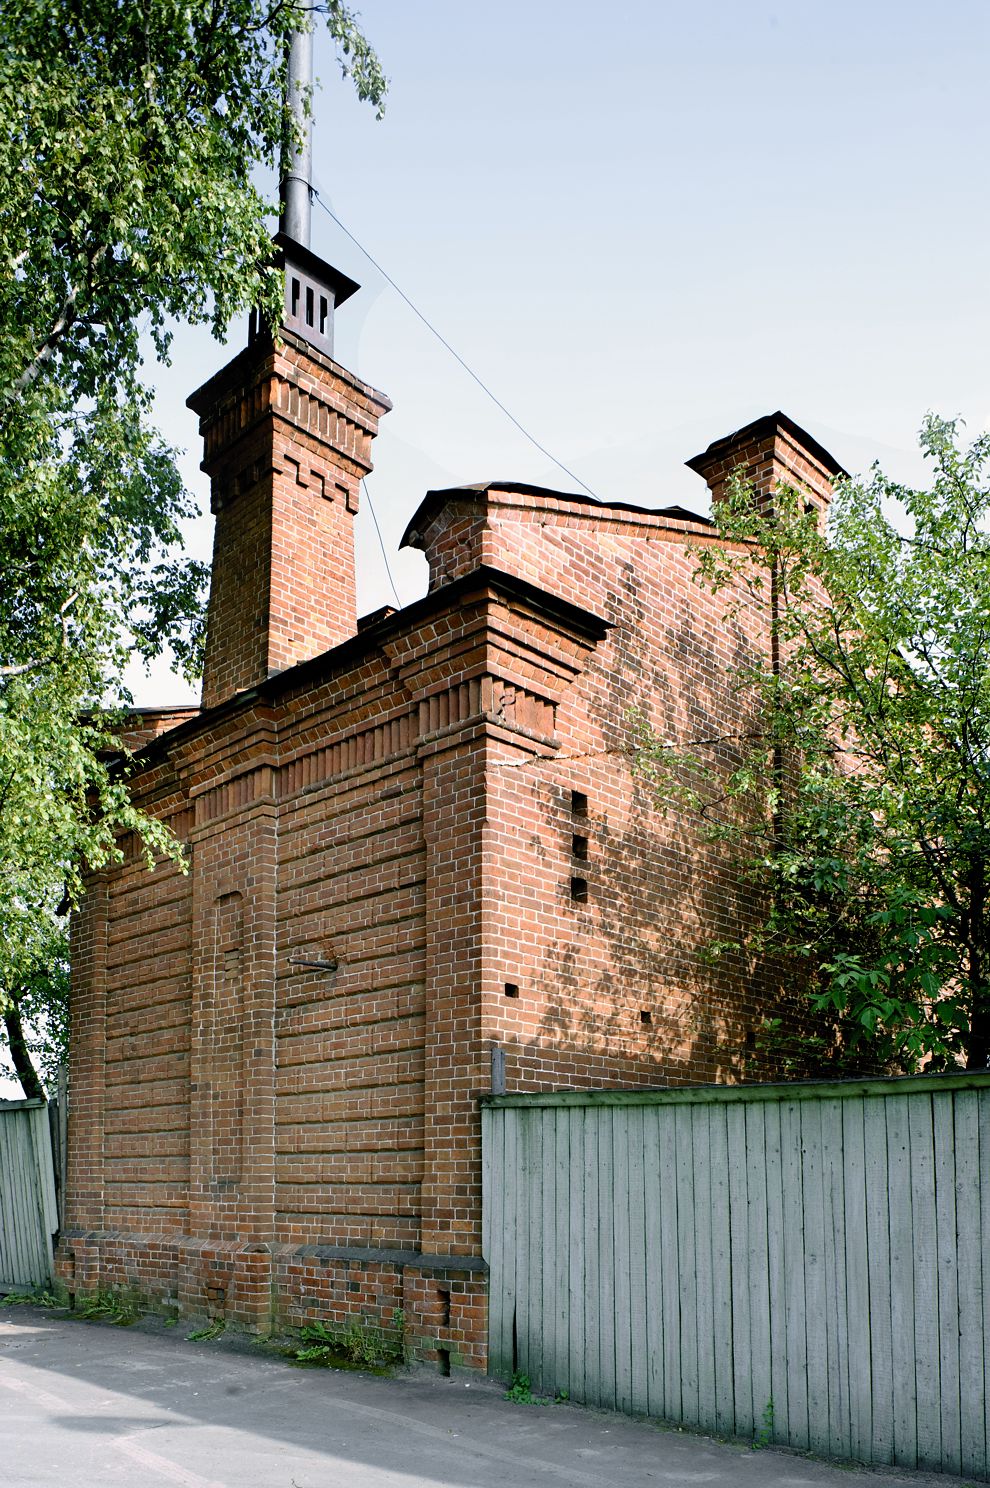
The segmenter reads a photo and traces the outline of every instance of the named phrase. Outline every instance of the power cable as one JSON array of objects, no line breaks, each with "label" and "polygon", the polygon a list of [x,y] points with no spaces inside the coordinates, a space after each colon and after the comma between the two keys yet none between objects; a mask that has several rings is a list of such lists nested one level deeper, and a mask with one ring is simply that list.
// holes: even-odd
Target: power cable
[{"label": "power cable", "polygon": [[373,520],[389,582],[398,607],[403,607],[394,581],[381,531],[366,478],[362,478],[362,485]]},{"label": "power cable", "polygon": [[423,324],[524,437],[542,454],[594,499],[601,500],[592,489],[543,445],[534,436],[497,397],[478,375],[433,325],[364,246],[350,231],[323,200],[318,188],[311,185],[311,190],[318,204],[357,248]]}]

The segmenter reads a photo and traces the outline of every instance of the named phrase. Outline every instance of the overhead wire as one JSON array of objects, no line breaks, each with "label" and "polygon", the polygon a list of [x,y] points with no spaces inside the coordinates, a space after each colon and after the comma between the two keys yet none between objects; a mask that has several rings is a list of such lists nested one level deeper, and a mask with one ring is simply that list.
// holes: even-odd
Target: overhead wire
[{"label": "overhead wire", "polygon": [[401,609],[402,603],[394,581],[380,527],[366,478],[362,478],[362,485],[373,520],[387,575],[397,606]]},{"label": "overhead wire", "polygon": [[311,184],[311,190],[318,204],[397,294],[422,323],[496,406],[534,447],[594,499],[600,500],[596,492],[540,442],[503,403],[438,330],[365,247],[341,221],[323,199],[317,187]]}]

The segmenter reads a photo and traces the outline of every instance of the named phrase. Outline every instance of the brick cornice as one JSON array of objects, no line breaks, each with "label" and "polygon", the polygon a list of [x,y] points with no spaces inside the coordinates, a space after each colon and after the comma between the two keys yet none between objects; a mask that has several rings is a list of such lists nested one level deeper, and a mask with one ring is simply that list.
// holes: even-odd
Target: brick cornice
[{"label": "brick cornice", "polygon": [[[259,750],[275,747],[281,705],[292,695],[307,691],[327,680],[354,672],[363,657],[385,653],[396,667],[409,670],[410,681],[416,674],[417,654],[425,661],[436,640],[424,634],[430,621],[448,618],[462,643],[460,670],[478,677],[491,671],[496,653],[502,658],[501,679],[523,687],[526,681],[515,662],[532,644],[542,659],[545,695],[556,697],[561,686],[581,669],[581,658],[603,640],[612,627],[603,618],[506,572],[482,567],[373,624],[337,646],[199,713],[145,744],[135,755],[136,770],[146,769],[171,756],[177,770],[198,782],[213,782],[215,776],[248,770],[256,763]],[[485,648],[486,610],[503,601],[516,603],[491,618],[495,640],[490,652]],[[464,663],[467,649],[481,647],[470,670]],[[465,624],[473,604],[482,627]],[[545,638],[537,644],[533,623],[542,623]],[[437,675],[432,679],[435,692],[450,684]],[[457,655],[452,648],[446,665],[448,674]],[[431,684],[424,681],[419,689],[425,697]],[[369,729],[380,725],[378,720],[368,720]],[[224,759],[224,766],[209,761]]]},{"label": "brick cornice", "polygon": [[325,356],[289,331],[283,330],[279,344],[268,343],[260,356],[257,343],[248,346],[187,398],[187,406],[202,418],[207,418],[214,409],[237,391],[276,372],[287,375],[292,367],[298,379],[310,377],[316,387],[325,388],[328,374],[359,406],[366,405],[368,413],[375,411],[380,415],[391,410],[392,404],[385,394],[360,380],[340,364]]},{"label": "brick cornice", "polygon": [[474,486],[429,491],[407,525],[399,545],[428,550],[434,525],[449,519],[451,513],[474,512],[482,522],[501,510],[511,511],[513,518],[537,521],[564,521],[569,525],[591,524],[596,528],[644,528],[657,535],[697,532],[706,536],[711,536],[713,524],[709,518],[678,506],[650,508],[630,503],[601,501],[593,497],[572,495],[516,482],[492,482]]}]

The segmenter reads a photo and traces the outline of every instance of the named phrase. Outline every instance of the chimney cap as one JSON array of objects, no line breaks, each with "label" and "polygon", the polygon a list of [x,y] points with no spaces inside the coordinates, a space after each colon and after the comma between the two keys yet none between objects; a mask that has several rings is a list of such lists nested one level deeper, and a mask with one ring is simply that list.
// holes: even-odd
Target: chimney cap
[{"label": "chimney cap", "polygon": [[808,455],[818,462],[830,477],[848,477],[849,472],[844,469],[829,451],[804,429],[782,411],[778,410],[762,417],[711,443],[706,450],[686,461],[686,466],[704,477],[711,466],[726,456],[733,447],[757,441],[780,431],[787,435]]},{"label": "chimney cap", "polygon": [[359,290],[360,285],[311,250],[280,230],[274,235],[273,242],[278,250],[278,260],[280,268],[291,263],[331,290],[334,298],[334,304],[337,308]]}]

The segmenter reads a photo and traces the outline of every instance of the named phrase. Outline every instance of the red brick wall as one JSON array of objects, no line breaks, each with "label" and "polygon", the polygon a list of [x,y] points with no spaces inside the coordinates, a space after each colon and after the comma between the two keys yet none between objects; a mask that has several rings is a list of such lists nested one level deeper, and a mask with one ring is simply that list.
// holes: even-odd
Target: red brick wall
[{"label": "red brick wall", "polygon": [[660,816],[631,770],[629,708],[638,705],[660,731],[679,740],[723,734],[744,724],[725,668],[765,643],[754,616],[726,623],[724,605],[694,585],[692,545],[712,541],[711,527],[522,491],[479,490],[454,496],[421,526],[436,583],[429,598],[371,626],[335,650],[175,728],[146,745],[134,789],[143,805],[170,817],[190,848],[190,876],[129,862],[94,885],[76,932],[70,1119],[70,1197],[60,1273],[75,1290],[117,1285],[190,1316],[218,1316],[260,1329],[318,1318],[403,1328],[409,1354],[444,1367],[482,1365],[485,1351],[478,1096],[490,1089],[495,1046],[509,1090],[736,1078],[746,1072],[745,1038],[776,987],[767,967],[707,967],[699,953],[713,934],[738,931],[754,908],[719,858],[680,818]]}]

